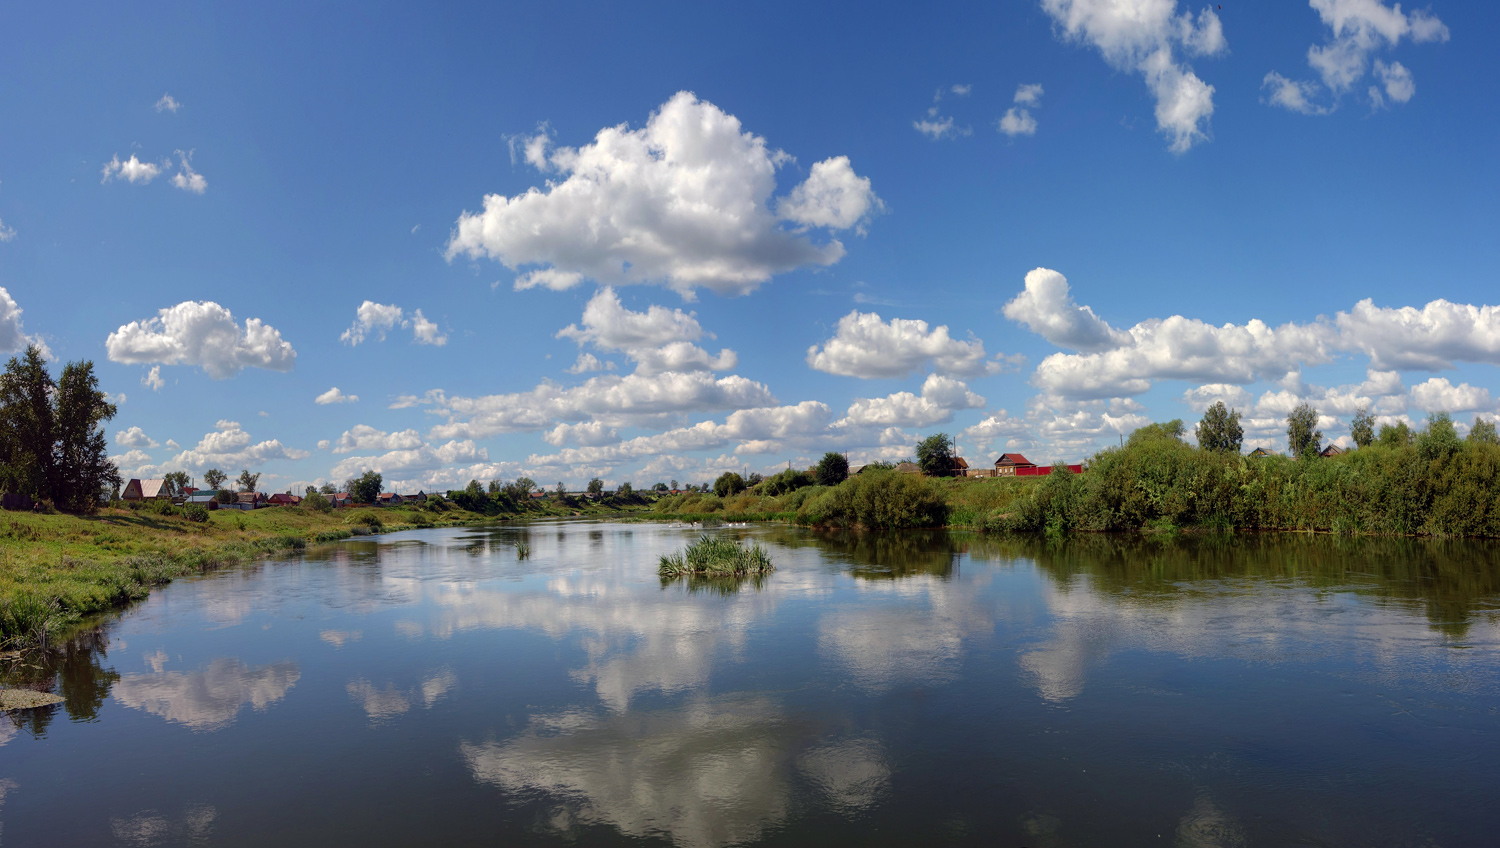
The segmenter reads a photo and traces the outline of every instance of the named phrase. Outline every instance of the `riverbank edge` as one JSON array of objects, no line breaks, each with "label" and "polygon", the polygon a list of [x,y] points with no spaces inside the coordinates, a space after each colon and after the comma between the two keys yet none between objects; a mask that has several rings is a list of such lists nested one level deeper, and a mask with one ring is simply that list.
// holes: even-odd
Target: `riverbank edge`
[{"label": "riverbank edge", "polygon": [[[110,510],[93,516],[0,514],[8,526],[0,526],[0,536],[22,542],[7,546],[0,569],[14,566],[13,560],[34,561],[44,556],[56,564],[47,570],[64,574],[75,582],[66,593],[14,580],[0,588],[0,651],[28,650],[67,640],[101,616],[148,597],[151,591],[178,578],[210,572],[350,538],[445,527],[477,526],[543,519],[593,518],[636,514],[638,510],[579,513],[533,512],[490,516],[452,508],[438,513],[373,508],[316,513],[284,513],[311,525],[297,528],[246,526],[245,517],[254,519],[286,508],[215,517],[217,521],[237,521],[236,538],[217,540],[175,551],[164,548],[184,545],[183,533],[197,529],[180,518],[165,522],[143,511]],[[82,525],[101,518],[148,521],[157,526],[130,528],[133,534],[163,547],[126,553],[66,545],[61,534],[40,532],[37,525]],[[417,521],[403,520],[386,523],[385,518],[409,519],[420,516]]]}]

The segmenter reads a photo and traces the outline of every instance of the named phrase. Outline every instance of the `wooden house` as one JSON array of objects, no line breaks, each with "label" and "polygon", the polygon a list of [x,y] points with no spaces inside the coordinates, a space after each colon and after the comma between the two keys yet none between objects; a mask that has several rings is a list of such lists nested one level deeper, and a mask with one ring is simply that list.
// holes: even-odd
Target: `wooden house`
[{"label": "wooden house", "polygon": [[966,476],[970,467],[965,458],[961,457],[952,457],[950,467],[950,475],[958,477]]},{"label": "wooden house", "polygon": [[1272,452],[1262,447],[1257,447],[1248,454],[1248,457],[1254,458],[1257,457],[1265,457],[1273,455]]},{"label": "wooden house", "polygon": [[1038,467],[1019,453],[1003,453],[995,462],[995,476],[1016,476],[1019,471],[1026,469],[1034,469]]},{"label": "wooden house", "polygon": [[170,493],[164,479],[145,479],[133,478],[126,484],[120,499],[129,501],[133,500],[170,499]]},{"label": "wooden house", "polygon": [[922,473],[919,465],[914,462],[901,462],[896,464],[895,471],[899,473],[910,474],[918,474]]},{"label": "wooden house", "polygon": [[338,508],[348,507],[351,503],[350,494],[347,492],[337,492],[325,495],[333,507]]},{"label": "wooden house", "polygon": [[272,506],[295,506],[299,504],[302,499],[300,497],[286,493],[278,493],[270,496],[267,500],[268,504]]},{"label": "wooden house", "polygon": [[376,502],[378,506],[398,506],[404,503],[404,498],[400,495],[396,493],[381,493]]},{"label": "wooden house", "polygon": [[1343,449],[1334,444],[1330,444],[1322,450],[1319,455],[1322,457],[1331,457],[1341,455],[1346,452]]}]

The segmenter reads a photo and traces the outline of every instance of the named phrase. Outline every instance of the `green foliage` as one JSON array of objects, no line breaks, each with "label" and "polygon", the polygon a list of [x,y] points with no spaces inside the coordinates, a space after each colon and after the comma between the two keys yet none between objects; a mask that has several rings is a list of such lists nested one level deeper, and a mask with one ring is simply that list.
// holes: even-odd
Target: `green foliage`
[{"label": "green foliage", "polygon": [[946,433],[937,433],[922,440],[916,448],[917,462],[923,473],[931,477],[946,477],[952,473],[953,441]]},{"label": "green foliage", "polygon": [[603,493],[604,483],[600,478],[595,477],[590,480],[586,489],[589,494],[597,496]]},{"label": "green foliage", "polygon": [[305,509],[316,512],[328,512],[334,508],[330,500],[317,491],[310,491],[304,497],[300,505]]},{"label": "green foliage", "polygon": [[1494,422],[1482,418],[1476,415],[1474,423],[1470,430],[1466,440],[1472,443],[1489,444],[1500,444],[1500,439],[1497,435],[1496,427]]},{"label": "green foliage", "polygon": [[622,482],[617,489],[617,494],[623,497],[632,497],[634,493],[633,485],[629,482]]},{"label": "green foliage", "polygon": [[236,497],[234,493],[224,489],[219,489],[215,494],[215,500],[221,504],[231,504],[236,502]]},{"label": "green foliage", "polygon": [[849,463],[846,457],[841,453],[830,451],[825,453],[815,468],[813,473],[818,485],[827,486],[833,486],[842,483],[848,476]]},{"label": "green foliage", "polygon": [[1355,413],[1350,426],[1351,437],[1358,448],[1364,448],[1373,443],[1375,437],[1374,424],[1374,417],[1366,407],[1360,407]]},{"label": "green foliage", "polygon": [[1301,402],[1287,417],[1288,454],[1294,457],[1307,457],[1316,456],[1321,448],[1322,435],[1317,426],[1319,416],[1317,410],[1306,402]]},{"label": "green foliage", "polygon": [[1179,418],[1166,422],[1159,422],[1146,425],[1132,432],[1128,440],[1128,444],[1135,445],[1154,440],[1169,440],[1180,441],[1185,433],[1185,425]]},{"label": "green foliage", "polygon": [[1462,445],[1450,416],[1447,412],[1435,412],[1430,415],[1426,425],[1416,438],[1416,446],[1419,454],[1425,461],[1446,460],[1459,450]]},{"label": "green foliage", "polygon": [[1209,407],[1196,429],[1195,434],[1200,447],[1207,450],[1240,452],[1243,440],[1243,429],[1240,423],[1240,413],[1236,410],[1228,409],[1221,400]]},{"label": "green foliage", "polygon": [[779,496],[816,484],[813,476],[806,471],[787,469],[769,477],[762,481],[760,490],[762,494],[769,496]]},{"label": "green foliage", "polygon": [[190,521],[197,523],[203,523],[208,521],[209,517],[209,510],[200,504],[188,504],[181,508],[182,515]]},{"label": "green foliage", "polygon": [[68,362],[55,382],[38,347],[32,344],[21,357],[13,357],[0,377],[0,489],[27,494],[73,512],[93,512],[102,493],[115,491],[122,483],[115,465],[109,461],[102,423],[113,418],[117,410],[99,389],[91,361]]},{"label": "green foliage", "polygon": [[261,473],[252,473],[248,469],[244,469],[239,477],[237,482],[241,492],[254,492],[258,491],[258,483]]},{"label": "green foliage", "polygon": [[163,498],[154,498],[145,500],[142,508],[147,512],[158,515],[169,516],[176,514],[176,510],[171,501]]},{"label": "green foliage", "polygon": [[736,472],[725,472],[716,479],[713,488],[714,492],[718,497],[723,498],[738,494],[746,489],[746,485],[741,475]]},{"label": "green foliage", "polygon": [[221,489],[224,482],[229,476],[217,468],[212,468],[205,472],[203,476],[206,488],[217,490]]},{"label": "green foliage", "polygon": [[1398,448],[1412,444],[1414,437],[1408,425],[1402,421],[1394,424],[1382,425],[1379,430],[1377,440],[1380,445],[1387,448]]},{"label": "green foliage", "polygon": [[362,510],[346,519],[346,524],[368,527],[377,530],[383,528],[383,520],[377,512]]},{"label": "green foliage", "polygon": [[680,552],[661,556],[659,562],[659,574],[664,577],[675,577],[692,575],[718,577],[767,573],[775,568],[766,550],[758,545],[746,546],[730,538],[705,534]]},{"label": "green foliage", "polygon": [[358,504],[369,504],[374,503],[378,500],[382,490],[383,478],[381,474],[372,470],[368,470],[360,477],[350,481],[348,490],[352,501]]},{"label": "green foliage", "polygon": [[184,489],[190,484],[190,479],[186,472],[182,471],[169,472],[164,477],[164,481],[170,493],[174,496],[180,496],[184,494]]},{"label": "green foliage", "polygon": [[892,529],[944,526],[947,518],[947,506],[937,481],[917,476],[886,471],[867,471],[831,488],[820,489],[817,497],[807,499],[798,510],[797,520],[803,524]]}]

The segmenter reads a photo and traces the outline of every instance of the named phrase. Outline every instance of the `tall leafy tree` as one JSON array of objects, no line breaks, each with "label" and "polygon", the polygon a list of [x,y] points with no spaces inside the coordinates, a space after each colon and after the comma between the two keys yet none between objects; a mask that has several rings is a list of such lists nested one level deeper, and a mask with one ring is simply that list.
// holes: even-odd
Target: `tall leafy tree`
[{"label": "tall leafy tree", "polygon": [[350,498],[356,503],[369,504],[377,501],[381,493],[383,478],[381,474],[372,470],[365,472],[362,476],[351,481],[349,485]]},{"label": "tall leafy tree", "polygon": [[52,482],[55,476],[54,448],[55,440],[55,417],[51,397],[56,387],[39,348],[33,344],[19,357],[12,357],[0,379],[0,410],[3,414],[3,425],[0,429],[0,484],[7,490],[42,498],[50,497]]},{"label": "tall leafy tree", "polygon": [[714,483],[713,490],[720,497],[728,497],[745,490],[746,485],[740,474],[731,471],[723,473]]},{"label": "tall leafy tree", "polygon": [[1358,448],[1363,448],[1372,444],[1375,438],[1374,417],[1366,407],[1360,407],[1356,412],[1352,420],[1350,429],[1352,438]]},{"label": "tall leafy tree", "polygon": [[1321,448],[1322,435],[1317,425],[1319,415],[1317,410],[1306,402],[1302,402],[1287,416],[1287,432],[1289,453],[1293,456],[1299,457],[1316,455]]},{"label": "tall leafy tree", "polygon": [[99,389],[92,362],[81,361],[65,365],[54,398],[54,421],[56,442],[54,450],[52,497],[55,504],[70,511],[90,510],[96,507],[101,493],[119,487],[120,477],[115,466],[108,458],[108,444],[101,424],[115,417],[117,410]]},{"label": "tall leafy tree", "polygon": [[252,473],[248,469],[244,469],[239,477],[237,482],[242,492],[253,492],[257,491],[258,481],[261,475],[260,473]]},{"label": "tall leafy tree", "polygon": [[602,479],[595,477],[590,480],[587,485],[587,492],[591,495],[598,496],[603,492],[604,484]]},{"label": "tall leafy tree", "polygon": [[953,441],[946,433],[937,433],[922,440],[916,448],[917,463],[923,472],[929,476],[937,477],[948,476],[952,473]]},{"label": "tall leafy tree", "polygon": [[1174,419],[1166,422],[1157,422],[1140,427],[1133,431],[1129,438],[1128,443],[1133,445],[1157,439],[1169,439],[1180,440],[1185,432],[1185,424],[1179,419]]},{"label": "tall leafy tree", "polygon": [[815,468],[814,473],[818,485],[829,486],[837,485],[847,479],[849,466],[847,458],[841,453],[830,451],[824,455]]},{"label": "tall leafy tree", "polygon": [[182,494],[185,488],[189,485],[190,479],[186,472],[182,471],[176,471],[165,474],[164,481],[172,495],[177,496]]},{"label": "tall leafy tree", "polygon": [[119,487],[119,473],[107,455],[107,444],[101,424],[115,416],[116,408],[99,389],[92,363],[84,360],[65,365],[60,380],[54,381],[39,348],[33,344],[19,357],[12,358],[0,378],[0,487],[49,500],[62,509],[73,511],[93,510],[103,492]]},{"label": "tall leafy tree", "polygon": [[1494,422],[1480,417],[1476,415],[1474,423],[1466,439],[1469,443],[1490,444],[1500,444],[1500,436],[1497,436],[1497,430]]},{"label": "tall leafy tree", "polygon": [[1228,409],[1221,400],[1207,409],[1195,432],[1200,447],[1207,450],[1239,453],[1243,440],[1243,430],[1240,424],[1240,413],[1236,410]]},{"label": "tall leafy tree", "polygon": [[205,472],[203,476],[207,488],[215,490],[220,490],[228,475],[218,468],[211,468]]},{"label": "tall leafy tree", "polygon": [[1397,422],[1393,424],[1387,424],[1380,427],[1377,437],[1378,443],[1384,447],[1397,448],[1406,446],[1411,444],[1413,440],[1413,435],[1409,426],[1404,422]]}]

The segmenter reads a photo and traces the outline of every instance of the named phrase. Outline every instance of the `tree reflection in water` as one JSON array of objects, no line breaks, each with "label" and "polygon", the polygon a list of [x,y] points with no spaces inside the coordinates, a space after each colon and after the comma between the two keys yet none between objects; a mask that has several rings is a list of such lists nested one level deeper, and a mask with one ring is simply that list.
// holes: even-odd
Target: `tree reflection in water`
[{"label": "tree reflection in water", "polygon": [[28,652],[0,665],[0,685],[53,693],[65,699],[61,704],[33,709],[7,712],[5,717],[13,726],[38,737],[45,736],[47,727],[61,711],[75,721],[93,721],[120,675],[111,667],[106,667],[108,641],[103,628],[93,628],[80,633],[66,643],[40,651]]}]

